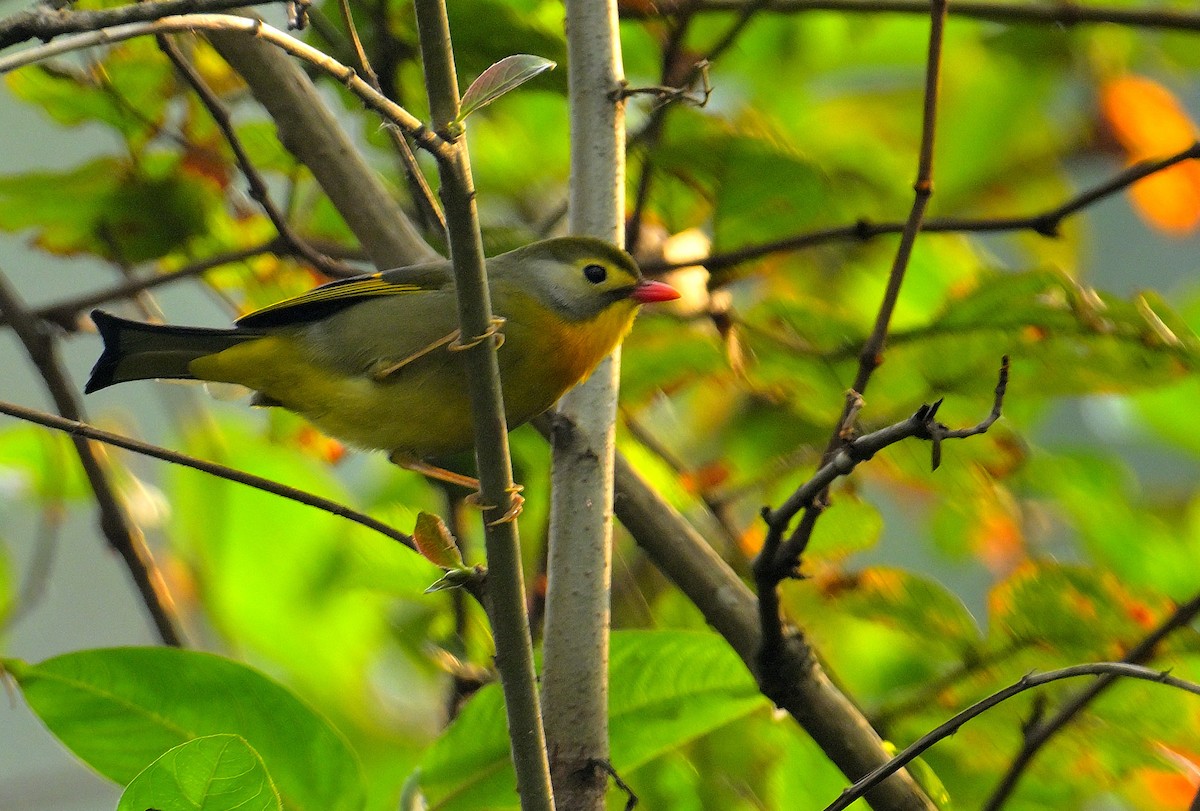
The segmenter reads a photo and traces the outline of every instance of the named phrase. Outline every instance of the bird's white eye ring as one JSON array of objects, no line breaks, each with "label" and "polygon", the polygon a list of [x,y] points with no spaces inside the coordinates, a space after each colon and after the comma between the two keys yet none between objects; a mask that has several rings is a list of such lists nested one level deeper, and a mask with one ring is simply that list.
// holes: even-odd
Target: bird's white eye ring
[{"label": "bird's white eye ring", "polygon": [[599,284],[605,281],[607,277],[607,271],[602,265],[596,264],[588,264],[583,270],[585,277],[588,281],[594,284]]}]

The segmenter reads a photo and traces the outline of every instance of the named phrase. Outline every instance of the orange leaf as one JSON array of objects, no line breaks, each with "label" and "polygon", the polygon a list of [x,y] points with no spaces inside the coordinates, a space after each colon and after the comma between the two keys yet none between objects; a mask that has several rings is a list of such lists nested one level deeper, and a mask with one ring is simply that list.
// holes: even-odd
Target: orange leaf
[{"label": "orange leaf", "polygon": [[1166,233],[1183,236],[1193,232],[1200,224],[1200,165],[1190,160],[1150,176],[1134,184],[1130,189],[1131,199],[1140,215],[1152,226]]},{"label": "orange leaf", "polygon": [[1006,572],[1012,570],[1024,557],[1024,536],[1016,516],[1005,510],[998,504],[983,504],[977,520],[972,525],[970,542],[972,547],[991,572]]},{"label": "orange leaf", "polygon": [[1100,111],[1119,143],[1134,160],[1170,154],[1187,148],[1196,138],[1196,128],[1181,105],[1168,89],[1145,77],[1126,75],[1105,83],[1100,90]]},{"label": "orange leaf", "polygon": [[[1145,77],[1128,75],[1111,80],[1102,86],[1099,97],[1101,115],[1131,162],[1169,155],[1187,148],[1196,140],[1197,128],[1170,90]],[[1170,234],[1185,235],[1200,227],[1200,166],[1189,160],[1133,184],[1130,190],[1131,198],[1140,215],[1153,227]]]}]

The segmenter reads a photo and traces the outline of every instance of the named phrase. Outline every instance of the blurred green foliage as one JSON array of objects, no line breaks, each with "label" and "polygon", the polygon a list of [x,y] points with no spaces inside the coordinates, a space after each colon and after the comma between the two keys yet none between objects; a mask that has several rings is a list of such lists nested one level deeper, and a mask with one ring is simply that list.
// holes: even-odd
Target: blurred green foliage
[{"label": "blurred green foliage", "polygon": [[[884,356],[859,419],[863,431],[884,426],[943,396],[942,419],[966,427],[987,415],[1001,355],[1013,358],[1005,416],[987,435],[946,445],[936,474],[918,442],[889,449],[836,487],[797,582],[783,586],[785,608],[888,740],[902,747],[959,709],[1034,670],[1121,657],[1181,602],[1200,593],[1200,449],[1195,424],[1200,304],[1194,287],[1171,288],[1151,266],[1138,268],[1139,292],[1095,290],[1095,223],[1087,210],[1064,221],[1058,240],[1032,233],[923,235],[917,243]],[[390,541],[320,512],[180,468],[148,485],[128,471],[119,482],[131,502],[165,503],[154,538],[185,617],[221,650],[270,674],[303,701],[246,667],[192,652],[98,651],[7,667],[51,730],[92,767],[137,791],[139,781],[244,772],[288,808],[394,808],[406,780],[435,808],[516,808],[497,688],[453,697],[451,678],[490,667],[491,643],[484,613],[458,593],[423,594],[441,570]],[[909,209],[920,127],[927,23],[920,15],[759,13],[708,70],[714,92],[706,106],[629,101],[631,211],[643,173],[649,171],[636,249],[648,268],[700,247],[719,253],[862,221],[901,222]],[[830,240],[720,268],[671,273],[685,299],[642,317],[624,347],[621,446],[642,472],[742,572],[762,539],[759,508],[779,502],[811,473],[836,421],[882,295],[897,237]],[[48,172],[0,175],[0,228],[27,233],[39,248],[62,257],[93,255],[147,274],[272,238],[270,223],[245,197],[227,146],[151,42],[133,42],[8,75],[9,90],[47,115],[47,126],[105,128],[112,152]],[[1111,77],[1138,72],[1195,98],[1196,34],[1103,26],[1004,25],[953,18],[947,32],[931,217],[1023,217],[1051,209],[1124,164],[1095,103]],[[791,720],[774,715],[744,668],[691,606],[619,534],[613,590],[612,763],[650,809],[820,808],[844,787],[843,779]],[[1200,706],[1180,695],[1142,683],[1119,685],[1053,741],[1024,778],[1006,809],[1081,808],[1105,798],[1129,808],[1161,808],[1195,761]],[[213,420],[188,407],[173,414],[178,448],[345,502],[408,531],[422,510],[445,515],[472,565],[482,560],[477,520],[433,487],[372,457],[350,458],[289,415],[232,418],[222,404]],[[567,184],[566,72],[558,69],[473,114],[468,126],[486,244],[497,252],[560,228]],[[349,230],[231,73],[201,39],[180,39],[200,70],[234,109],[238,132],[302,235],[351,247]],[[1020,745],[1022,723],[1076,688],[1066,684],[1003,704],[936,746],[925,762],[957,808],[979,807]],[[463,87],[500,57],[527,52],[565,63],[560,2],[461,0],[448,4]],[[0,510],[85,509],[87,491],[68,441],[23,425],[0,428]],[[658,17],[621,23],[631,86],[674,82],[736,23],[734,13],[696,13],[664,69],[672,22]],[[351,5],[384,87],[416,113],[424,109],[412,11],[405,2]],[[312,286],[317,274],[291,259],[263,255],[206,276],[232,315]],[[541,439],[525,428],[512,435],[517,479],[525,484],[526,563],[536,599],[547,520],[548,455]],[[397,189],[405,187],[377,123],[347,99],[344,118],[362,134],[371,160]],[[1200,678],[1200,635],[1186,627],[1161,646],[1152,665]],[[353,61],[339,14],[322,5],[309,41],[347,63]],[[0,553],[0,618],[18,609],[16,581]],[[275,732],[313,728],[324,749],[300,752]],[[196,722],[227,701],[248,702],[231,726]],[[290,715],[263,719],[252,699],[266,694]],[[1128,240],[1181,239],[1130,222]],[[226,685],[179,689],[180,671]],[[1081,405],[1088,425],[1065,417],[1064,402]],[[643,129],[661,112],[661,132]]]}]

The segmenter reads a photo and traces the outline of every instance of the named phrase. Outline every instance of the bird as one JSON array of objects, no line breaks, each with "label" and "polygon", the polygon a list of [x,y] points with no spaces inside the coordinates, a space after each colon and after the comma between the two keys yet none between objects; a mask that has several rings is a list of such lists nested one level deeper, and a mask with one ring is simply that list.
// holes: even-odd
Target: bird
[{"label": "bird", "polygon": [[[474,439],[466,367],[460,349],[474,344],[459,335],[454,275],[450,261],[443,260],[333,281],[239,318],[230,330],[143,323],[95,310],[90,314],[105,345],[84,388],[88,394],[118,383],[148,379],[189,379],[242,385],[254,391],[253,405],[281,407],[301,415],[326,434],[361,449],[386,451],[394,462],[429,474],[440,469],[422,462],[472,448]],[[680,293],[664,282],[645,279],[631,255],[604,240],[577,236],[547,239],[486,259],[504,402],[509,431],[546,410],[568,390],[587,377],[628,333],[641,304],[674,300]]]}]

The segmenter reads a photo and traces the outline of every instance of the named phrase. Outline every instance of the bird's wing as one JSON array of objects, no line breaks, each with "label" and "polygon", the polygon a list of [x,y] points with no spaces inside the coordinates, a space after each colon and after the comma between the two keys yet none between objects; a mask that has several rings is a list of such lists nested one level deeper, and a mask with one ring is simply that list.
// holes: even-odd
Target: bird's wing
[{"label": "bird's wing", "polygon": [[450,282],[450,277],[442,262],[437,264],[402,268],[330,282],[298,296],[267,306],[242,317],[235,322],[240,328],[258,328],[284,326],[300,326],[321,320],[350,306],[373,298],[402,295],[443,290]]}]

